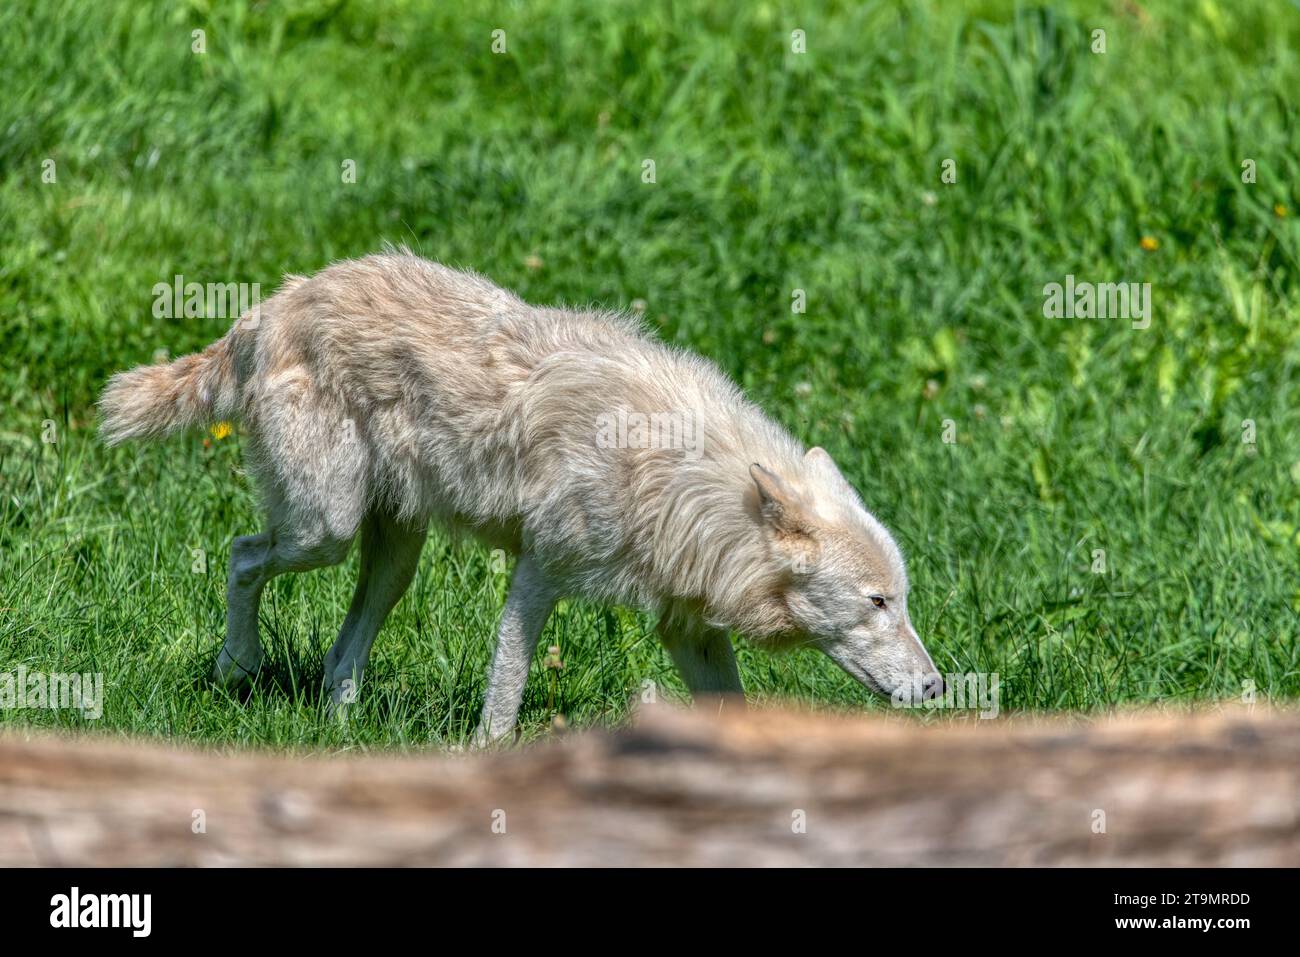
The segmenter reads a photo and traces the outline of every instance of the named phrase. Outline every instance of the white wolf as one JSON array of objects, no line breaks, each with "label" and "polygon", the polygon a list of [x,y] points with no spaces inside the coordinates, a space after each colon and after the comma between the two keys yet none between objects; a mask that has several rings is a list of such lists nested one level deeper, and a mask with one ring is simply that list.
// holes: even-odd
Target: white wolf
[{"label": "white wolf", "polygon": [[[247,464],[264,497],[266,530],[233,540],[230,563],[226,638],[215,665],[214,680],[235,686],[254,674],[262,661],[257,609],[263,588],[273,576],[338,564],[361,531],[360,578],[345,622],[327,657],[325,679],[334,706],[347,703],[359,688],[373,640],[412,578],[431,521],[469,532],[518,556],[500,627],[476,743],[496,739],[512,731],[539,634],[557,600],[568,594],[658,611],[660,636],[692,694],[743,694],[729,631],[771,648],[812,643],[873,691],[910,700],[917,673],[940,680],[908,617],[908,578],[900,550],[822,449],[802,447],[751,403],[712,363],[654,341],[625,316],[531,306],[479,276],[451,269],[399,250],[330,266],[311,278],[289,276],[277,293],[201,353],[117,374],[99,403],[106,441],[159,437],[188,426],[234,419],[247,435]],[[657,418],[693,425],[632,435],[625,424]],[[689,450],[653,438],[691,434]]]}]

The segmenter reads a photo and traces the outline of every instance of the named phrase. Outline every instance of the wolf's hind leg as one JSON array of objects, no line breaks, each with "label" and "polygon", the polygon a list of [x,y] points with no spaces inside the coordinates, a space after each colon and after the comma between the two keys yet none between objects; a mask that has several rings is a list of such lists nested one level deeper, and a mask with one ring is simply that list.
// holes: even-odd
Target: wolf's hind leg
[{"label": "wolf's hind leg", "polygon": [[473,746],[482,747],[509,734],[515,726],[532,658],[545,623],[554,608],[558,595],[534,559],[526,553],[518,557],[498,634],[497,643],[489,673],[487,690],[480,722],[473,736]]},{"label": "wolf's hind leg", "polygon": [[261,592],[265,582],[262,571],[270,541],[270,532],[263,532],[257,535],[237,537],[232,544],[227,592],[227,619],[225,640],[219,652],[212,678],[216,683],[232,688],[242,686],[260,670],[263,654],[257,630],[257,621]]},{"label": "wolf's hind leg", "polygon": [[657,627],[657,632],[693,697],[704,695],[737,695],[743,704],[743,689],[733,649],[727,631],[709,626],[692,615],[676,612],[663,615]]},{"label": "wolf's hind leg", "polygon": [[213,674],[214,681],[231,689],[241,686],[257,673],[262,661],[263,653],[258,632],[258,615],[261,596],[266,584],[277,575],[292,571],[297,572],[333,565],[343,560],[351,544],[352,536],[304,534],[302,529],[271,529],[256,535],[236,538],[232,545],[227,594],[227,628],[225,641],[219,653]]},{"label": "wolf's hind leg", "polygon": [[260,402],[257,432],[249,437],[247,462],[263,491],[268,517],[266,533],[236,539],[232,547],[228,587],[227,636],[214,668],[214,681],[229,686],[242,685],[257,671],[263,658],[258,633],[258,608],[264,587],[274,576],[335,565],[344,559],[366,513],[368,454],[352,420],[313,390],[309,376],[301,369],[289,368],[267,383]]},{"label": "wolf's hind leg", "polygon": [[406,525],[382,513],[370,513],[362,527],[360,572],[356,590],[347,617],[336,641],[327,655],[325,665],[325,684],[331,695],[330,708],[342,715],[347,704],[355,700],[373,643],[387,616],[408,588],[416,570],[427,532],[424,524]]}]

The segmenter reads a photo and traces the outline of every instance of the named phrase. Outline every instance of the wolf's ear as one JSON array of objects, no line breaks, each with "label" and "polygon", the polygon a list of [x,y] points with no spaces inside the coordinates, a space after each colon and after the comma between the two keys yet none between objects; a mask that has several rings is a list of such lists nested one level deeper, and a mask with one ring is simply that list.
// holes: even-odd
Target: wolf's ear
[{"label": "wolf's ear", "polygon": [[804,460],[806,464],[822,472],[826,477],[857,499],[857,492],[845,478],[829,454],[822,447],[812,447],[805,454]]},{"label": "wolf's ear", "polygon": [[842,478],[842,476],[830,455],[822,447],[816,446],[809,449],[805,454],[805,462],[830,471]]},{"label": "wolf's ear", "polygon": [[767,524],[782,534],[808,534],[811,526],[808,514],[797,493],[784,479],[755,462],[750,467],[749,471],[757,490],[760,513]]}]

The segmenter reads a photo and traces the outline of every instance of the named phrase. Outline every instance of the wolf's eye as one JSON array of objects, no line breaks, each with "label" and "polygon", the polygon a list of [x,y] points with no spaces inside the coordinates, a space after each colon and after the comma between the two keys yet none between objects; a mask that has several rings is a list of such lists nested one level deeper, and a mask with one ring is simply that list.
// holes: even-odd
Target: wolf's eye
[{"label": "wolf's eye", "polygon": [[874,606],[878,608],[884,608],[886,604],[886,600],[883,596],[877,595],[871,595],[870,599]]}]

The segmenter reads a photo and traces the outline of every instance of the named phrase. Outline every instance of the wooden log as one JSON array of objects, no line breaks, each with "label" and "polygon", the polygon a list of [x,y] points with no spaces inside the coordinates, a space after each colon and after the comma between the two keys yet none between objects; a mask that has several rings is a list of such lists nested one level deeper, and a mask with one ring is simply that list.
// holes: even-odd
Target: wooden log
[{"label": "wooden log", "polygon": [[1094,865],[1300,865],[1300,714],[1282,711],[1164,712],[1100,718],[925,723],[892,717],[851,717],[756,710],[720,716],[653,708],[621,732],[587,732],[512,751],[474,755],[437,752],[348,757],[224,754],[91,736],[75,739],[10,732],[0,737],[0,865]]}]

